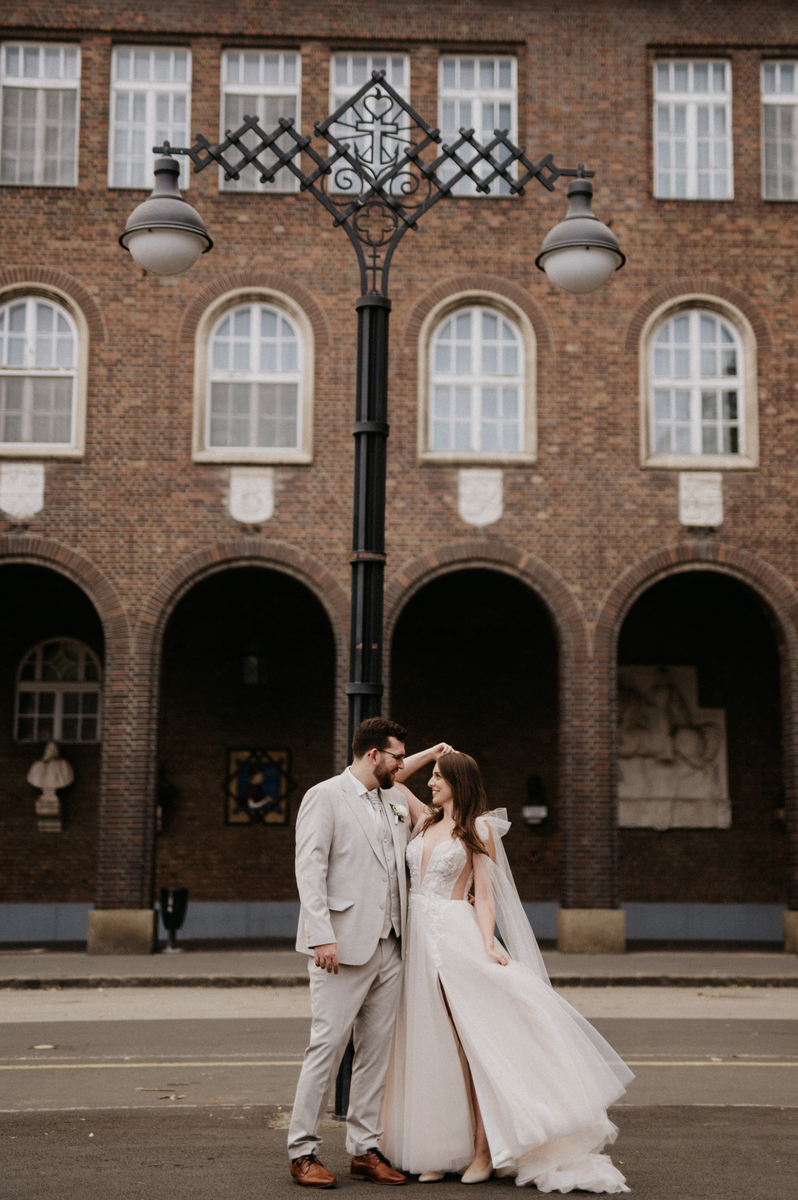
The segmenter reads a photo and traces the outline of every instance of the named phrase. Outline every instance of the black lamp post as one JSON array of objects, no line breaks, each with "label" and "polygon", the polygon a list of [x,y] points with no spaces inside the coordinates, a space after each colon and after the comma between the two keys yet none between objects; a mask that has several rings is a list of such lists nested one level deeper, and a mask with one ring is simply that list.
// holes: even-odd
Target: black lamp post
[{"label": "black lamp post", "polygon": [[[510,195],[523,195],[526,183],[536,180],[551,192],[559,176],[571,177],[569,213],[547,236],[536,262],[556,285],[580,294],[599,288],[626,261],[612,232],[595,218],[590,207],[592,171],[556,168],[550,153],[535,165],[502,129],[484,147],[467,128],[452,146],[442,145],[439,130],[430,126],[384,79],[384,71],[374,71],[371,80],[314,130],[329,146],[326,158],[284,117],[273,131],[266,133],[252,116],[215,147],[200,134],[192,148],[156,147],[156,184],[152,196],[134,210],[119,241],[143,268],[158,275],[177,275],[213,246],[199,214],[181,198],[177,185],[179,167],[172,155],[189,155],[196,173],[213,164],[221,165],[227,179],[238,179],[245,167],[254,166],[264,183],[273,181],[280,170],[289,170],[348,234],[360,266],[361,294],[355,305],[358,317],[354,498],[353,521],[348,746],[360,721],[381,712],[385,500],[389,313],[388,278],[392,256],[402,238],[439,200],[456,195],[459,182],[469,180],[485,195],[497,181],[503,181]],[[302,154],[310,161],[307,172],[300,166]]]}]

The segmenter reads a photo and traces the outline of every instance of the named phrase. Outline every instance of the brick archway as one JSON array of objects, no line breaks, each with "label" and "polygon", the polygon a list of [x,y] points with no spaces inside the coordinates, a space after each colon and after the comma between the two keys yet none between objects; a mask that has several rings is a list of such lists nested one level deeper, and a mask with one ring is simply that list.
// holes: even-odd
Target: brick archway
[{"label": "brick archway", "polygon": [[50,267],[20,265],[0,270],[0,289],[26,286],[58,289],[72,298],[82,311],[85,317],[91,337],[94,341],[101,342],[105,340],[105,323],[101,308],[88,290],[78,280],[63,272]]},{"label": "brick archway", "polygon": [[[511,575],[525,584],[543,602],[556,633],[559,656],[559,799],[563,837],[563,880],[561,898],[565,907],[611,907],[605,895],[613,861],[614,830],[610,821],[596,817],[593,799],[591,725],[591,653],[589,632],[582,606],[561,575],[541,559],[527,551],[508,544],[473,538],[438,546],[403,565],[390,579],[386,588],[385,646],[389,647],[398,618],[409,600],[429,583],[443,575],[467,569],[482,568]],[[586,826],[589,830],[591,854],[579,854]]]},{"label": "brick archway", "polygon": [[136,776],[142,780],[139,792],[145,823],[144,845],[141,853],[146,867],[142,904],[149,907],[153,882],[154,816],[154,795],[156,783],[156,753],[159,713],[159,683],[163,638],[168,620],[180,600],[197,584],[214,574],[244,566],[259,566],[290,575],[309,589],[321,603],[330,622],[335,646],[336,666],[335,703],[335,761],[345,762],[346,710],[344,683],[348,660],[349,597],[335,576],[317,558],[287,543],[255,537],[243,537],[211,545],[184,558],[163,575],[141,606],[134,636],[136,671],[132,702],[132,721],[137,732],[135,749],[130,753],[136,764]]},{"label": "brick archway", "polygon": [[518,306],[528,317],[535,332],[538,356],[545,354],[553,349],[553,337],[548,317],[543,309],[526,289],[512,280],[482,272],[464,272],[434,285],[416,301],[405,324],[403,335],[407,354],[416,355],[419,335],[425,320],[431,311],[443,301],[461,294],[480,292],[503,296]]},{"label": "brick archway", "polygon": [[692,294],[714,296],[732,305],[745,315],[752,327],[760,352],[772,349],[770,329],[762,312],[749,295],[722,280],[698,275],[679,278],[661,285],[652,291],[639,302],[630,317],[625,336],[625,352],[631,355],[637,354],[641,334],[648,318],[659,308],[668,301]]},{"label": "brick archway", "polygon": [[127,769],[127,753],[130,719],[128,682],[131,676],[130,633],[127,615],[113,585],[91,561],[79,552],[51,539],[10,533],[0,539],[0,567],[17,563],[40,566],[55,571],[69,579],[84,592],[96,610],[103,628],[104,646],[103,729],[98,812],[98,851],[96,903],[98,907],[136,907],[140,901],[121,903],[119,898],[138,895],[141,890],[141,864],[135,857],[124,863],[117,858],[117,845],[139,840],[141,832],[135,811],[125,803],[131,782]]},{"label": "brick archway", "polygon": [[216,277],[196,294],[187,306],[180,325],[179,340],[193,346],[197,327],[208,307],[228,293],[248,288],[265,288],[289,296],[304,310],[311,324],[316,345],[316,354],[328,353],[333,343],[332,335],[327,314],[311,291],[290,275],[274,271],[241,270]]},{"label": "brick archway", "polygon": [[618,639],[625,619],[635,602],[654,585],[676,574],[694,571],[714,571],[735,579],[751,588],[767,604],[780,657],[783,772],[789,853],[789,908],[798,910],[798,594],[792,584],[773,567],[751,552],[714,541],[702,541],[661,548],[624,571],[606,595],[597,620],[594,638],[599,722],[596,727],[598,762],[601,767],[601,785],[606,804],[614,809],[617,784],[617,669]]}]

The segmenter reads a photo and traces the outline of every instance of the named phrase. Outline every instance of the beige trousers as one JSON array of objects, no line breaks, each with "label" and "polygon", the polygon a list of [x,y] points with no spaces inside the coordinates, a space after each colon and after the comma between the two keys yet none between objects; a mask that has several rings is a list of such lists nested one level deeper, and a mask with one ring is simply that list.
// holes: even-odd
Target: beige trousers
[{"label": "beige trousers", "polygon": [[359,1156],[378,1144],[383,1135],[380,1117],[398,1007],[402,965],[399,941],[392,931],[389,937],[380,940],[374,954],[367,963],[359,966],[341,965],[337,976],[315,966],[312,956],[309,961],[312,1019],[310,1043],[306,1051],[297,1087],[288,1140],[288,1154],[292,1158],[316,1152],[321,1142],[319,1131],[330,1089],[353,1026],[355,1052],[347,1124],[347,1151]]}]

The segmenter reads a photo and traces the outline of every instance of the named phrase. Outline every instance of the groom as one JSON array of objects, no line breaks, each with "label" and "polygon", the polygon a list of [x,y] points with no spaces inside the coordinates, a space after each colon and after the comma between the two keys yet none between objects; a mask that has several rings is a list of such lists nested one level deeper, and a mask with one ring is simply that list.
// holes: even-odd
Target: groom
[{"label": "groom", "polygon": [[347,1123],[347,1149],[352,1156],[351,1175],[386,1184],[405,1184],[405,1176],[393,1169],[377,1146],[383,1135],[380,1118],[399,997],[402,963],[402,943],[407,904],[405,852],[410,830],[400,791],[391,792],[395,775],[403,766],[406,730],[394,722],[377,716],[361,723],[352,740],[353,762],[342,774],[310,788],[303,800],[296,821],[296,875],[301,902],[296,950],[314,957],[308,964],[312,1015],[311,1036],[298,1082],[288,1141],[292,1177],[303,1187],[333,1187],[336,1178],[318,1161],[319,1129],[330,1087],[354,1024],[355,1054]]}]

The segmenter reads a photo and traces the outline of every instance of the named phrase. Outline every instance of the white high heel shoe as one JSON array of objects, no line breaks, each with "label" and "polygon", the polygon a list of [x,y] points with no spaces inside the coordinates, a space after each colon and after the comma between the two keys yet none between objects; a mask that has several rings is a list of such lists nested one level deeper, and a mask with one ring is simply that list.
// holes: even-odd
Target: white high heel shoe
[{"label": "white high heel shoe", "polygon": [[419,1176],[419,1183],[425,1183],[441,1181],[444,1177],[445,1173],[441,1171],[433,1171],[429,1172],[425,1172]]},{"label": "white high heel shoe", "polygon": [[483,1182],[488,1180],[493,1173],[493,1168],[490,1164],[486,1169],[479,1171],[469,1169],[461,1176],[461,1182],[465,1184],[474,1184]]}]

